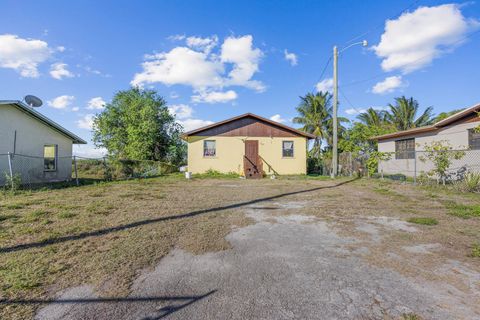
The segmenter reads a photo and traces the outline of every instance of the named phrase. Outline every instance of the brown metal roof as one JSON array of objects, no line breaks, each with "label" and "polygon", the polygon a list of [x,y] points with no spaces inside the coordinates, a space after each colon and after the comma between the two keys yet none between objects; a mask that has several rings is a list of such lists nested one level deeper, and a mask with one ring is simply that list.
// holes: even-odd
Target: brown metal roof
[{"label": "brown metal roof", "polygon": [[186,137],[194,135],[203,131],[223,125],[243,118],[250,117],[270,124],[277,127],[282,128],[291,132],[305,137],[311,139],[315,138],[315,135],[304,132],[282,124],[260,116],[256,115],[252,113],[247,113],[234,117],[209,125],[184,133],[182,137]]},{"label": "brown metal roof", "polygon": [[440,128],[444,127],[471,114],[480,110],[480,103],[475,105],[457,113],[437,122],[433,125],[420,127],[402,131],[400,131],[383,135],[377,136],[370,138],[370,140],[381,140],[400,137],[427,132],[435,131],[440,130]]}]

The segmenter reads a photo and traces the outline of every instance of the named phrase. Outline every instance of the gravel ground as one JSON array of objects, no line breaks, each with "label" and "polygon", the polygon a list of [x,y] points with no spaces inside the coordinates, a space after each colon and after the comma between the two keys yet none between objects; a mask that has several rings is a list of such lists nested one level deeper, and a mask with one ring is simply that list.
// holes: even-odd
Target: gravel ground
[{"label": "gravel ground", "polygon": [[[406,315],[415,315],[424,319],[480,319],[478,307],[480,275],[457,261],[453,261],[437,266],[445,274],[455,268],[455,277],[468,279],[468,290],[460,291],[446,282],[429,281],[403,275],[393,269],[372,266],[365,258],[370,253],[370,247],[382,241],[384,232],[392,231],[408,234],[418,232],[414,226],[391,217],[357,217],[354,222],[360,232],[370,235],[369,240],[355,238],[338,231],[338,222],[312,216],[291,214],[295,210],[300,211],[305,204],[284,198],[242,208],[248,215],[256,220],[255,224],[233,230],[226,238],[233,248],[227,250],[195,255],[179,249],[174,250],[161,260],[154,270],[142,270],[133,284],[128,298],[110,300],[99,298],[91,286],[86,285],[65,290],[59,294],[57,300],[39,309],[35,319],[294,319],[401,319]],[[404,249],[418,259],[439,249],[440,244],[425,244]],[[391,259],[398,259],[400,255],[390,252]]]}]

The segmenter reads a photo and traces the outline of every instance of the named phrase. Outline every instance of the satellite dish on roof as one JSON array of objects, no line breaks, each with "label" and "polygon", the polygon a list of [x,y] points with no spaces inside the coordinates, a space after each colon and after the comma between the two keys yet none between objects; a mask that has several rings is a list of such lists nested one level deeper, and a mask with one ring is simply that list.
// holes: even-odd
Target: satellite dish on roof
[{"label": "satellite dish on roof", "polygon": [[31,107],[40,107],[43,103],[41,99],[33,95],[26,95],[24,99],[27,104]]}]

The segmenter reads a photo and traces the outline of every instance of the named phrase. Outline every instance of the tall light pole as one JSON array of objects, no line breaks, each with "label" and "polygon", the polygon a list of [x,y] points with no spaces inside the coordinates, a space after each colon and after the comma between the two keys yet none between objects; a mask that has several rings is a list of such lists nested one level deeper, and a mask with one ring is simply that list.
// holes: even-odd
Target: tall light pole
[{"label": "tall light pole", "polygon": [[333,48],[333,100],[333,133],[332,156],[332,170],[331,177],[334,178],[338,173],[338,120],[337,116],[338,110],[338,55],[342,52],[351,47],[355,45],[361,45],[365,47],[368,46],[368,42],[365,39],[361,42],[353,43],[339,51],[336,45]]}]

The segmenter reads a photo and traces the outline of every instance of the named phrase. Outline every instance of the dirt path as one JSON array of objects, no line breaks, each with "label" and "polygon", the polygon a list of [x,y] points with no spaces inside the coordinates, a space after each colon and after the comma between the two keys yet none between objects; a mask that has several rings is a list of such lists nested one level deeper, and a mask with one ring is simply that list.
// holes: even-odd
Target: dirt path
[{"label": "dirt path", "polygon": [[[466,289],[461,290],[447,282],[428,281],[396,272],[394,268],[379,267],[369,262],[373,251],[378,255],[378,248],[389,231],[407,235],[417,232],[416,227],[393,217],[378,217],[360,216],[350,219],[348,225],[354,229],[343,228],[339,221],[299,214],[307,204],[305,200],[295,201],[289,197],[244,207],[242,211],[256,220],[255,224],[233,230],[227,237],[233,249],[218,252],[196,255],[177,249],[161,260],[154,270],[146,270],[135,279],[130,296],[124,299],[102,300],[89,285],[69,289],[59,294],[57,301],[38,310],[36,319],[301,319],[400,319],[405,315],[416,315],[426,319],[480,319],[478,304],[480,297],[480,274],[457,261],[443,261],[434,272],[451,273],[452,281],[465,283]],[[421,266],[422,258],[439,249],[439,243],[407,246],[403,250]],[[402,260],[404,256],[394,252],[382,252],[388,260]]]}]

